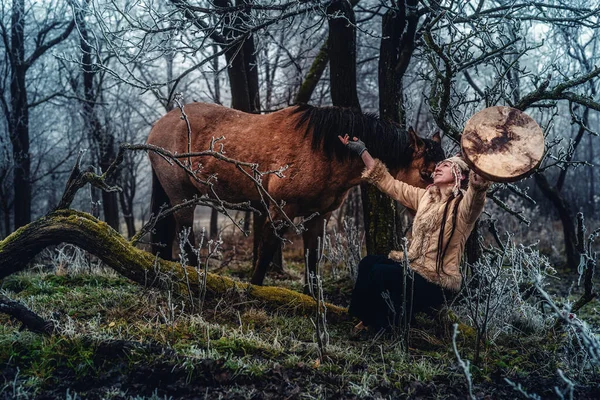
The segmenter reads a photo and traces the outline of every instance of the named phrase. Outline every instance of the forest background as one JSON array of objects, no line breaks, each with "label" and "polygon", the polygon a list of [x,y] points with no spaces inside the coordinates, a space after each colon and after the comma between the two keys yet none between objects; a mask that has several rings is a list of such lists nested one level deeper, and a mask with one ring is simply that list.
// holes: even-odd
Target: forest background
[{"label": "forest background", "polygon": [[[600,100],[598,94],[600,67],[598,60],[600,14],[598,2],[491,0],[467,1],[234,1],[61,1],[4,1],[0,7],[0,107],[0,238],[55,209],[78,156],[99,173],[106,171],[115,158],[120,143],[143,143],[153,122],[171,110],[194,100],[220,104],[248,112],[268,112],[301,102],[359,108],[399,123],[428,138],[440,130],[448,155],[456,152],[465,120],[486,106],[507,105],[525,111],[539,123],[546,136],[547,155],[539,169],[529,178],[516,184],[496,184],[490,191],[487,209],[476,230],[486,236],[486,244],[474,243],[470,261],[482,257],[486,246],[503,246],[507,232],[515,236],[510,240],[528,246],[534,243],[554,267],[569,275],[581,269],[581,242],[577,237],[577,212],[582,212],[590,229],[597,228],[600,195],[597,168]],[[150,172],[144,152],[125,152],[114,182],[123,190],[111,193],[92,187],[79,191],[71,206],[100,218],[127,237],[132,237],[150,217]],[[340,231],[350,216],[369,252],[381,253],[401,244],[401,234],[411,219],[387,198],[365,188],[352,191],[330,226]],[[195,229],[206,228],[208,237],[236,235],[236,229],[214,210],[205,210]],[[363,221],[362,199],[368,212],[394,224]],[[239,262],[248,260],[238,253]]]}]

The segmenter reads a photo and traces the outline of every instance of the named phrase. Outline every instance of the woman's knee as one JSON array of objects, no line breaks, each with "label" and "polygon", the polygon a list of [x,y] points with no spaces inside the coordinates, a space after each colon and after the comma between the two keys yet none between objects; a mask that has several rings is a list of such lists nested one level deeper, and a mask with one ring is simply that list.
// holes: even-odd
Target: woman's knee
[{"label": "woman's knee", "polygon": [[387,257],[382,255],[368,255],[361,259],[359,263],[359,269],[364,266],[378,264],[387,259]]}]

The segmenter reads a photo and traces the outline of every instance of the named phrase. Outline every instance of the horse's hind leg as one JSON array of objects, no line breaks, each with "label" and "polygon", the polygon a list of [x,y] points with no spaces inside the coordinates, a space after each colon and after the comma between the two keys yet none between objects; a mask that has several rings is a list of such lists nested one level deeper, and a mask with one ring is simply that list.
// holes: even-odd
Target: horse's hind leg
[{"label": "horse's hind leg", "polygon": [[[272,225],[269,220],[262,216],[263,223],[262,226],[255,230],[254,235],[260,235],[260,239],[255,247],[255,262],[253,275],[250,282],[256,285],[262,285],[268,269],[273,259],[277,249],[281,247],[281,239],[276,234]],[[279,235],[284,234],[280,230]]]},{"label": "horse's hind leg", "polygon": [[[267,218],[264,214],[260,215],[254,212],[253,217],[253,267],[258,266],[258,257],[263,240],[263,231],[267,222],[268,224]],[[272,257],[267,263],[267,271],[270,267],[275,273],[284,274],[282,251],[282,244],[280,240],[279,245],[275,249]],[[254,206],[257,208],[261,206]]]},{"label": "horse's hind leg", "polygon": [[[175,220],[173,215],[169,215],[157,221],[151,233],[152,254],[158,254],[165,259],[170,259],[172,256],[171,249],[175,236]],[[160,214],[164,207],[171,207],[170,201],[154,170],[152,170],[152,183],[151,210],[154,217]]]},{"label": "horse's hind leg", "polygon": [[[194,206],[176,211],[174,214],[176,230],[176,238],[172,243],[172,252],[174,259],[178,260],[181,253],[181,246],[182,240],[185,240],[183,247],[183,250],[188,259],[187,265],[198,266],[198,259],[191,246],[196,246],[194,231],[193,232]],[[186,241],[182,235],[184,229],[189,229],[189,234]]]},{"label": "horse's hind leg", "polygon": [[316,276],[317,270],[319,238],[323,236],[324,229],[324,225],[329,219],[331,215],[331,212],[322,215],[318,215],[303,224],[306,230],[303,233],[303,238],[305,259],[307,263],[307,273],[305,274],[304,285],[304,291],[307,292],[311,273]]},{"label": "horse's hind leg", "polygon": [[260,250],[263,238],[263,231],[265,227],[267,220],[264,214],[253,213],[252,217],[253,219],[253,266],[255,270],[258,263],[258,257]]}]

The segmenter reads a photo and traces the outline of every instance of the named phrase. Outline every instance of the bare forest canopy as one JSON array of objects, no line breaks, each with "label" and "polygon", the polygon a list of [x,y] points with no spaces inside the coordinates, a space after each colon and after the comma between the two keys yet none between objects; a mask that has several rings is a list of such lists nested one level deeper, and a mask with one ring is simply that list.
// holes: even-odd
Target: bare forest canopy
[{"label": "bare forest canopy", "polygon": [[[221,303],[232,303],[226,317],[235,321],[243,335],[263,335],[242,320],[255,313],[258,321],[284,321],[269,341],[296,357],[312,356],[314,375],[323,362],[335,376],[339,364],[364,373],[361,385],[347,382],[344,394],[377,397],[380,383],[397,395],[393,370],[406,361],[410,340],[420,339],[442,353],[453,343],[450,386],[456,379],[456,359],[474,399],[470,370],[457,349],[457,327],[449,338],[448,322],[462,321],[463,345],[480,371],[523,371],[503,364],[504,351],[494,341],[507,333],[516,357],[532,348],[530,369],[560,375],[561,399],[575,386],[563,373],[591,382],[583,391],[595,394],[600,356],[597,334],[574,314],[596,298],[593,285],[600,210],[597,161],[600,156],[600,0],[407,0],[395,1],[373,0],[7,0],[0,3],[0,275],[1,342],[0,358],[18,366],[5,375],[17,387],[19,357],[30,358],[27,343],[21,354],[4,351],[13,347],[12,315],[30,330],[49,334],[49,344],[75,319],[44,309],[37,315],[27,308],[17,288],[35,254],[62,241],[82,248],[131,281],[156,288],[171,302],[171,293],[193,310],[180,315],[181,325],[195,326],[205,300],[216,310]],[[517,108],[533,117],[545,132],[545,159],[529,178],[514,184],[494,184],[488,193],[487,206],[466,248],[466,260],[481,267],[465,280],[464,296],[440,325],[416,335],[408,323],[393,341],[405,345],[397,361],[381,346],[350,346],[341,330],[351,325],[345,308],[325,302],[322,275],[307,273],[309,295],[278,287],[260,287],[208,271],[227,226],[244,235],[253,230],[250,217],[268,220],[276,234],[283,227],[300,234],[310,217],[297,221],[283,214],[284,203],[275,201],[260,183],[268,174],[287,179],[284,165],[271,168],[228,157],[227,142],[215,136],[209,147],[176,154],[145,143],[153,123],[173,109],[187,124],[186,105],[195,101],[220,104],[248,113],[268,113],[296,104],[348,107],[354,112],[371,113],[429,139],[440,131],[447,155],[456,154],[465,122],[481,108],[500,105]],[[366,185],[351,192],[330,226],[348,228],[354,235],[339,246],[341,256],[324,255],[324,249],[333,247],[325,228],[314,252],[304,258],[320,267],[348,266],[342,279],[332,273],[334,284],[327,288],[343,306],[350,295],[339,288],[350,287],[361,252],[385,254],[392,248],[401,248],[410,219],[388,198]],[[201,165],[191,164],[192,157],[211,157],[234,165],[252,184],[262,201],[231,203],[212,197],[194,197],[152,215],[150,205],[151,174],[147,154],[151,152],[178,166],[200,185],[218,185],[218,176],[202,176]],[[198,205],[211,209],[210,225],[198,248],[186,241],[191,231],[183,232],[179,244],[194,249],[177,262],[164,261],[143,250],[158,221],[182,209]],[[558,306],[544,290],[540,277],[550,276],[554,266],[566,267],[571,274],[578,272],[584,293]],[[202,321],[205,336],[181,335],[189,351],[178,363],[188,380],[200,356],[210,362],[211,321]],[[384,364],[376,383],[368,382],[371,370],[339,355],[344,347],[360,349],[346,352],[364,364],[364,355]],[[311,328],[301,334],[316,342],[306,354],[289,349],[298,343],[293,316]],[[149,324],[151,331],[176,333],[175,317],[172,324]],[[257,241],[244,259],[246,274],[257,257]],[[169,338],[158,352],[164,356],[178,352]],[[231,320],[218,327],[226,342]],[[518,383],[509,382],[511,388],[530,397]],[[189,266],[190,257],[198,257],[198,267]],[[326,315],[335,333],[330,339]],[[263,363],[272,348],[258,356]],[[283,263],[280,251],[272,264]],[[304,374],[295,358],[290,364]],[[41,286],[51,290],[41,274]],[[198,352],[197,340],[208,353]]]},{"label": "bare forest canopy", "polygon": [[[247,112],[269,112],[298,102],[359,108],[409,127],[427,137],[441,129],[448,152],[455,152],[464,122],[476,111],[491,105],[507,105],[526,111],[545,129],[547,153],[541,168],[528,180],[516,185],[497,185],[489,192],[495,208],[486,220],[492,231],[502,231],[506,224],[495,225],[499,219],[514,225],[560,220],[564,238],[561,253],[570,267],[576,265],[575,212],[582,211],[590,218],[596,218],[598,198],[596,169],[599,99],[598,2],[442,1],[381,2],[377,1],[207,1],[131,2],[87,0],[5,1],[0,8],[2,116],[0,134],[0,233],[4,236],[55,208],[77,153],[85,148],[84,162],[98,173],[105,172],[114,160],[120,142],[143,143],[152,123],[171,109],[191,101],[217,102]],[[141,152],[126,152],[116,177],[117,191],[80,191],[72,206],[92,213],[132,237],[149,215],[149,177],[147,160]],[[383,249],[398,243],[394,227],[384,229],[379,221],[366,219],[367,249],[383,242]],[[367,207],[388,220],[392,207],[387,200],[363,194]]]}]

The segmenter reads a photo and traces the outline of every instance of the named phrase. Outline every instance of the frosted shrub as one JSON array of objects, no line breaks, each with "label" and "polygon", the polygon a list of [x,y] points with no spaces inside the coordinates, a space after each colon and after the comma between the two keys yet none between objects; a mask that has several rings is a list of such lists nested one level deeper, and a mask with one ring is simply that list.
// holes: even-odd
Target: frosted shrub
[{"label": "frosted shrub", "polygon": [[362,244],[365,236],[359,230],[353,218],[344,218],[342,223],[343,229],[339,233],[334,226],[332,233],[324,235],[324,258],[332,264],[332,274],[334,278],[338,278],[346,274],[351,277],[353,282],[355,281],[358,273],[358,264],[362,258]]},{"label": "frosted shrub", "polygon": [[543,288],[537,287],[538,291],[549,307],[552,311],[553,317],[557,317],[562,326],[566,328],[566,345],[564,348],[563,361],[565,365],[569,366],[571,370],[577,370],[578,374],[582,376],[585,371],[591,371],[596,373],[600,371],[600,338],[594,330],[584,321],[578,318],[577,315],[571,312],[571,304],[567,303],[563,308],[560,308]]},{"label": "frosted shrub", "polygon": [[564,246],[562,232],[559,221],[553,221],[547,218],[540,218],[541,213],[539,206],[513,193],[509,193],[503,203],[507,208],[518,212],[519,217],[512,216],[506,213],[504,209],[494,202],[488,200],[486,204],[486,211],[492,217],[488,221],[494,223],[498,232],[511,232],[515,237],[517,242],[528,243],[538,243],[538,248],[554,259],[560,259]]},{"label": "frosted shrub", "polygon": [[77,274],[96,273],[100,272],[104,273],[109,270],[102,266],[102,262],[92,255],[83,250],[78,247],[71,244],[64,243],[57,246],[44,249],[36,259],[34,265],[37,267],[42,267],[47,263],[54,269],[57,274]]},{"label": "frosted shrub", "polygon": [[502,333],[511,333],[538,332],[549,325],[551,317],[544,312],[545,299],[540,296],[537,287],[543,287],[545,278],[555,272],[549,264],[547,259],[532,246],[516,245],[509,236],[502,249],[491,248],[473,267],[473,274],[465,278],[464,287],[454,307],[456,313],[476,328],[478,348],[482,339],[486,338],[493,341]]}]

